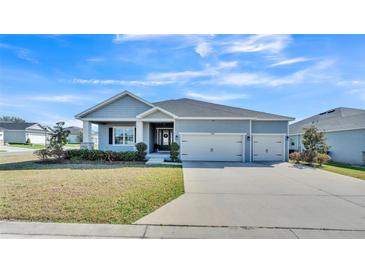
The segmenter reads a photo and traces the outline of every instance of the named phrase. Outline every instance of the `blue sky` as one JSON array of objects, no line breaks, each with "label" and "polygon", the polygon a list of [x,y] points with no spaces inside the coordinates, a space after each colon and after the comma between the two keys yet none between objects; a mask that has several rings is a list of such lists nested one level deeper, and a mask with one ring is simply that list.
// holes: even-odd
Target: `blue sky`
[{"label": "blue sky", "polygon": [[28,121],[50,124],[60,120],[66,121],[70,125],[79,125],[74,115],[95,104],[124,90],[128,90],[151,102],[168,99],[185,97],[296,117],[301,119],[338,106],[365,108],[365,35],[360,35],[0,35],[0,116],[7,115],[19,116]]}]

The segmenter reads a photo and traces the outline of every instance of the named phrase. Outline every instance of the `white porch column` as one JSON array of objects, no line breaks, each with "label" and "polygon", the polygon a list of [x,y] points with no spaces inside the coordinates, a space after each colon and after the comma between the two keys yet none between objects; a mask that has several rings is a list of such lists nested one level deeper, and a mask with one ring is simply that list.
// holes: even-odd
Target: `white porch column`
[{"label": "white porch column", "polygon": [[143,142],[143,122],[139,120],[137,120],[136,123],[136,143]]},{"label": "white porch column", "polygon": [[80,145],[80,148],[85,149],[93,149],[93,145],[94,145],[92,141],[91,134],[92,136],[92,126],[90,121],[83,121],[83,141]]}]

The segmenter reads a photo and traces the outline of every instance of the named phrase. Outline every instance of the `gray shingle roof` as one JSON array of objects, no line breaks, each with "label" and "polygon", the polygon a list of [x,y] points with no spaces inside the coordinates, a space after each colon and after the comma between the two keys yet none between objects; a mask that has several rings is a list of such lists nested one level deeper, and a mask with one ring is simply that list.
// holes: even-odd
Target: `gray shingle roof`
[{"label": "gray shingle roof", "polygon": [[291,120],[294,118],[274,114],[256,111],[240,108],[206,102],[192,99],[183,98],[181,99],[161,101],[153,104],[166,110],[180,117],[206,117],[241,118],[273,119],[286,120]]},{"label": "gray shingle roof", "polygon": [[365,128],[365,110],[359,109],[339,107],[339,108],[332,109],[313,116],[292,124],[289,126],[289,130],[290,134],[299,134],[304,132],[303,128],[307,128],[313,125],[321,130],[328,131],[333,131],[355,129]]},{"label": "gray shingle roof", "polygon": [[28,122],[22,123],[14,123],[4,122],[0,122],[0,128],[2,128],[10,130],[23,130],[33,125],[38,124],[36,123],[26,123]]}]

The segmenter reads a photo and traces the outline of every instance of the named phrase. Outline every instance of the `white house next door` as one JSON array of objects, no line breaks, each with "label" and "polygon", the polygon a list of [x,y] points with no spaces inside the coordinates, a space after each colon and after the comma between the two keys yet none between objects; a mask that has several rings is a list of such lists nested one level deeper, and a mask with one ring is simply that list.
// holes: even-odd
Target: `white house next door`
[{"label": "white house next door", "polygon": [[285,150],[285,135],[253,135],[253,161],[285,161],[285,156],[284,152]]}]

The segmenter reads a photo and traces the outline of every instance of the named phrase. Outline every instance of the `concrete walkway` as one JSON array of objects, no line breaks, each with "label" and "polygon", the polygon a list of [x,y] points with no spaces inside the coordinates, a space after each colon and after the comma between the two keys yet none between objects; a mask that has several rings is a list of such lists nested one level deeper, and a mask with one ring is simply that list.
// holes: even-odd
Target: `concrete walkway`
[{"label": "concrete walkway", "polygon": [[[325,171],[285,163],[275,164],[258,164],[185,162],[183,166],[184,180],[186,193],[136,222],[137,224],[160,225],[217,226],[266,228],[286,228],[294,231],[299,230],[298,235],[314,237],[328,235],[322,230],[337,230],[341,231],[358,230],[365,231],[365,181]],[[316,230],[322,231],[317,234]]]},{"label": "concrete walkway", "polygon": [[323,238],[365,238],[365,231],[337,230],[292,229],[284,228],[265,228],[243,227],[217,227],[195,226],[169,226],[147,225],[123,225],[101,224],[75,224],[53,223],[25,222],[14,222],[0,221],[0,239],[45,239],[58,239],[109,238],[148,238],[171,239],[272,239]]}]

